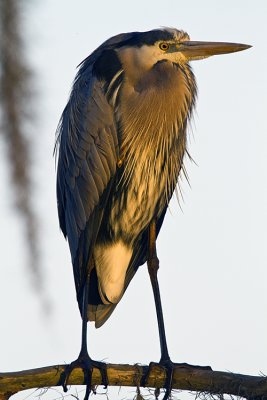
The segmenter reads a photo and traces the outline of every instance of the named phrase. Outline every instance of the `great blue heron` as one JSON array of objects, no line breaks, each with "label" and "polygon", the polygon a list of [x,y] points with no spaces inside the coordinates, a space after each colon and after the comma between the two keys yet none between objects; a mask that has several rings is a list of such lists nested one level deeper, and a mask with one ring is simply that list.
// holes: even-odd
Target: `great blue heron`
[{"label": "great blue heron", "polygon": [[144,32],[123,33],[108,39],[82,62],[76,77],[70,97],[61,119],[57,141],[58,151],[57,190],[58,210],[61,229],[68,239],[71,255],[78,302],[83,321],[81,351],[77,360],[70,365],[63,382],[65,390],[70,370],[77,364],[84,367],[87,399],[90,392],[90,369],[94,366],[101,368],[103,381],[107,383],[104,364],[90,359],[87,350],[87,320],[94,321],[97,328],[104,324],[114,310],[140,265],[147,263],[153,289],[157,313],[161,352],[160,363],[168,369],[165,399],[170,395],[172,366],[167,347],[157,274],[159,264],[156,252],[156,239],[164,219],[167,207],[183,168],[183,159],[187,151],[187,126],[195,104],[197,88],[194,75],[188,62],[215,55],[240,51],[251,47],[243,44],[191,41],[187,33],[174,29],[166,28]]}]

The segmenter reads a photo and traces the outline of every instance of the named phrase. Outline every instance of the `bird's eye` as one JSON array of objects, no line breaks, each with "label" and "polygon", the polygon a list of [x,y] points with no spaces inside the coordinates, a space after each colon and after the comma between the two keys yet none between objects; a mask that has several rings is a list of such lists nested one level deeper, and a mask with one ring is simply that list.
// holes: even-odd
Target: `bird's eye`
[{"label": "bird's eye", "polygon": [[165,42],[163,42],[159,44],[159,48],[164,51],[167,51],[169,48],[169,44]]}]

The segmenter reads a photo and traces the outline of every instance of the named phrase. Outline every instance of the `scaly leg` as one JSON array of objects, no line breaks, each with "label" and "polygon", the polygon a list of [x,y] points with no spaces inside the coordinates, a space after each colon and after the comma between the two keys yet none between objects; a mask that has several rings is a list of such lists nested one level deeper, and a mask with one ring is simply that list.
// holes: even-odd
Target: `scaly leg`
[{"label": "scaly leg", "polygon": [[[166,369],[166,376],[165,387],[166,391],[163,400],[167,400],[171,394],[172,384],[173,371],[175,367],[188,368],[197,368],[212,369],[208,367],[193,366],[186,363],[173,363],[170,358],[167,345],[164,322],[161,300],[159,286],[157,277],[157,273],[159,268],[159,261],[157,256],[156,247],[156,222],[152,221],[149,228],[149,240],[148,259],[147,264],[154,296],[155,303],[157,316],[158,325],[160,342],[161,353],[161,357],[159,363],[161,365]],[[144,381],[146,381],[150,368],[154,364],[151,363],[147,374]]]},{"label": "scaly leg", "polygon": [[89,278],[90,274],[88,274],[84,288],[83,296],[82,317],[82,340],[81,349],[78,358],[67,366],[61,377],[61,380],[64,392],[67,392],[67,386],[69,377],[71,373],[74,368],[79,367],[83,369],[84,375],[84,382],[86,385],[86,391],[85,395],[84,400],[88,400],[91,391],[91,387],[92,373],[94,367],[99,369],[101,373],[103,385],[107,387],[108,383],[106,368],[106,364],[102,362],[96,361],[91,359],[88,353],[87,346],[87,310],[88,300]]},{"label": "scaly leg", "polygon": [[155,303],[157,316],[158,325],[160,342],[161,353],[161,357],[160,362],[164,363],[165,362],[170,360],[167,344],[165,330],[163,314],[160,293],[158,281],[157,277],[157,273],[159,268],[159,261],[157,256],[156,247],[156,224],[154,220],[150,225],[149,232],[149,251],[147,264],[154,296]]}]

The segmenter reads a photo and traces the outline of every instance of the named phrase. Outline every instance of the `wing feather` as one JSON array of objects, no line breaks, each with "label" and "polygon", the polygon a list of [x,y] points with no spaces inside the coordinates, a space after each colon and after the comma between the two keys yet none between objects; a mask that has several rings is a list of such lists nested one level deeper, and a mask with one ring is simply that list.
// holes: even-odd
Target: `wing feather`
[{"label": "wing feather", "polygon": [[88,266],[90,255],[96,239],[103,215],[103,206],[107,202],[112,184],[116,171],[116,164],[118,156],[118,145],[117,130],[112,106],[107,101],[104,89],[104,83],[95,77],[92,71],[92,62],[88,59],[81,68],[77,76],[67,105],[63,113],[59,127],[57,143],[58,158],[57,181],[58,210],[61,229],[68,240],[72,257],[73,269],[78,300]]}]

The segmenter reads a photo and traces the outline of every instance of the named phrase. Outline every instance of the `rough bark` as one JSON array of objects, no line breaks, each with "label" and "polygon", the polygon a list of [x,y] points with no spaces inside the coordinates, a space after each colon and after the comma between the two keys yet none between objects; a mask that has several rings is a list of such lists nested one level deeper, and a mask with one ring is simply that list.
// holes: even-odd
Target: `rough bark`
[{"label": "rough bark", "polygon": [[[259,376],[251,376],[219,371],[206,370],[199,368],[192,368],[176,367],[173,376],[173,389],[187,390],[215,394],[227,394],[239,396],[249,399],[262,400],[267,398],[267,378]],[[0,400],[7,400],[11,395],[23,390],[33,388],[41,388],[61,385],[62,375],[66,366],[64,365],[58,365],[16,372],[0,373]],[[130,365],[107,364],[107,373],[110,386],[133,386],[142,387],[142,378],[145,377],[148,370],[148,366]],[[160,388],[164,387],[165,377],[165,370],[156,364],[152,367],[145,387]],[[70,375],[68,385],[82,385],[84,381],[83,371],[79,368],[75,368]],[[98,369],[94,369],[92,376],[92,386],[101,385],[101,375]]]}]

